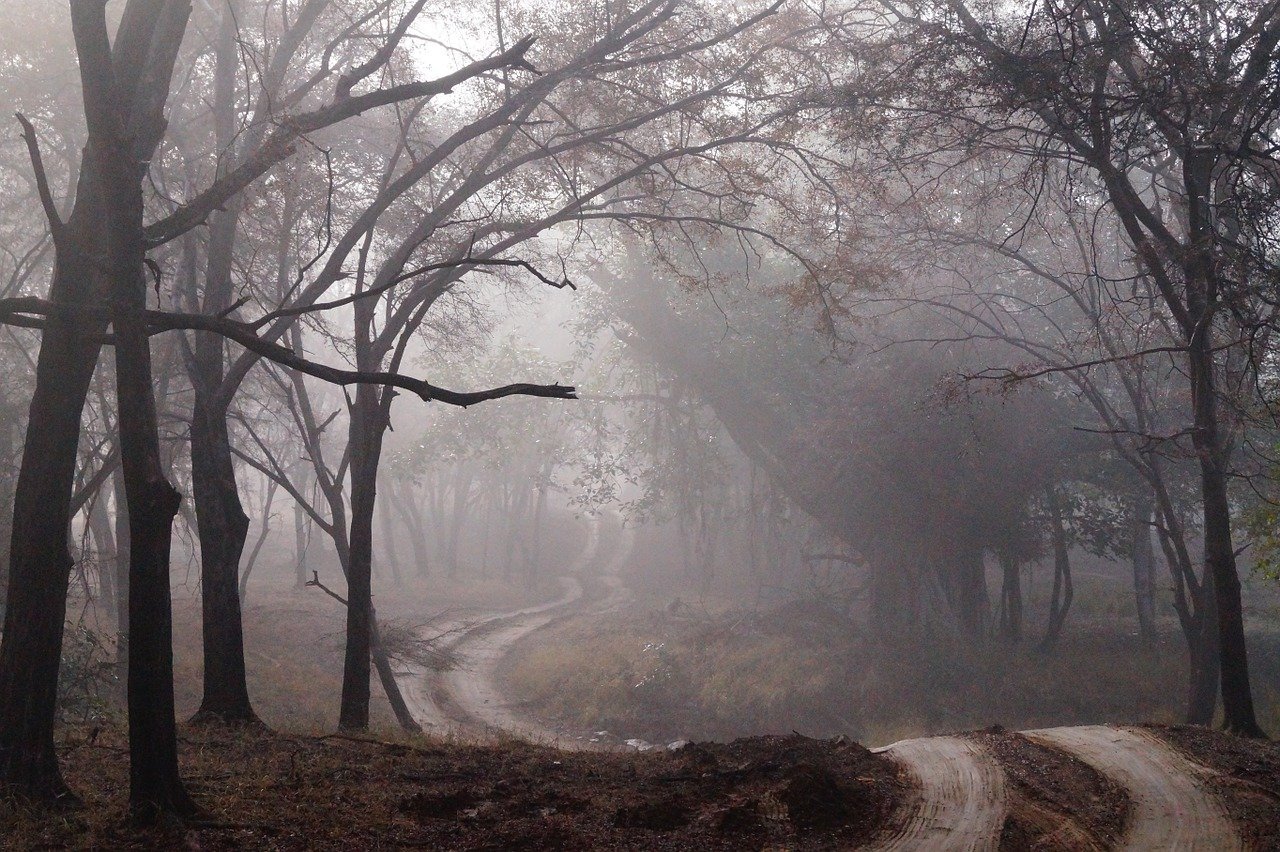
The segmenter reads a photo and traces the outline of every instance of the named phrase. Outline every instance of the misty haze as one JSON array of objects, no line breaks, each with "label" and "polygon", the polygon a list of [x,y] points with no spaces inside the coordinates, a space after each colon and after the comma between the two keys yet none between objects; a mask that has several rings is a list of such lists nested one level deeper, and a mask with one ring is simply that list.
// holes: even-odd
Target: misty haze
[{"label": "misty haze", "polygon": [[903,0],[491,0],[1,0],[0,12],[0,357],[0,846],[18,849],[832,849],[925,850],[1280,849],[1280,620],[1280,114],[1280,0]]}]

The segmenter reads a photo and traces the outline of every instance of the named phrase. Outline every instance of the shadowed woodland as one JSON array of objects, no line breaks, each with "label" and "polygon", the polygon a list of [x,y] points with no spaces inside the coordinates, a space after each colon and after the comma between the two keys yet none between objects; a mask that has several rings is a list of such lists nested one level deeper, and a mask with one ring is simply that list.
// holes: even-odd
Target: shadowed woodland
[{"label": "shadowed woodland", "polygon": [[[15,118],[0,144],[0,492],[0,791],[16,803],[10,828],[38,834],[47,807],[104,812],[102,780],[126,771],[130,825],[238,825],[192,781],[181,743],[210,737],[269,780],[274,750],[333,769],[322,748],[394,743],[422,766],[404,771],[360,751],[363,772],[455,775],[508,756],[435,752],[448,708],[425,684],[473,671],[463,638],[487,617],[555,612],[494,653],[494,682],[547,731],[609,748],[799,732],[875,743],[960,729],[1154,721],[1218,727],[1246,739],[1280,731],[1280,432],[1277,428],[1280,201],[1280,3],[1269,0],[1059,2],[595,0],[462,4],[441,0],[7,0],[0,9],[0,111]],[[830,785],[877,779],[843,817],[794,822],[838,845],[866,841],[900,784],[865,751],[843,753]],[[413,819],[451,819],[478,804],[404,793]],[[744,745],[709,747],[707,784],[728,784]],[[623,808],[608,830],[657,829],[671,814]],[[824,783],[787,776],[793,818]],[[1123,809],[1094,816],[1098,838],[1122,824]],[[630,775],[602,757],[601,770],[621,791]],[[541,760],[513,745],[511,767]]]}]

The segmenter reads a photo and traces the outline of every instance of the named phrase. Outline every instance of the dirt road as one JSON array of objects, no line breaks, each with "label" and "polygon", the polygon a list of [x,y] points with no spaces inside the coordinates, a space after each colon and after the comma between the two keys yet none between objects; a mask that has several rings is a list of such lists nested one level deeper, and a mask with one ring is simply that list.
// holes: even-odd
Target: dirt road
[{"label": "dirt road", "polygon": [[[463,662],[454,670],[442,673],[413,672],[405,694],[417,719],[426,729],[471,739],[510,736],[571,749],[603,747],[589,737],[561,732],[520,711],[519,706],[502,699],[496,677],[498,664],[518,641],[556,620],[572,615],[609,612],[620,608],[629,596],[618,575],[633,551],[634,531],[624,526],[618,516],[591,518],[583,552],[559,579],[565,591],[560,597],[541,604],[501,613],[474,614],[465,619],[466,627],[448,645]],[[617,533],[605,539],[611,528]]]},{"label": "dirt road", "polygon": [[[499,693],[496,674],[500,662],[517,642],[556,620],[572,615],[616,611],[629,596],[618,574],[631,555],[635,535],[616,519],[592,519],[584,551],[561,578],[563,593],[554,600],[508,612],[473,614],[450,645],[463,661],[460,667],[447,673],[415,673],[405,692],[417,717],[428,729],[473,740],[509,736],[576,750],[618,748],[591,738],[560,731],[526,714]],[[1204,782],[1212,773],[1141,729],[1104,726],[1079,726],[1025,732],[1036,742],[1074,755],[1124,788],[1133,805],[1119,849],[1235,850],[1245,848],[1239,831]],[[960,735],[909,739],[875,750],[899,764],[913,786],[872,848],[883,850],[993,850],[998,848],[1008,809],[1005,776],[996,761],[979,743]]]}]

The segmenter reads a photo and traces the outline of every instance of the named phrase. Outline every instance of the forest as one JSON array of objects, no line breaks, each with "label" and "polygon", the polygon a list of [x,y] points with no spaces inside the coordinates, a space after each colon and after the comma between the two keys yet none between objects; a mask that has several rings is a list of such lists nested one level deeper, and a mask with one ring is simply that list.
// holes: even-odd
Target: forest
[{"label": "forest", "polygon": [[0,838],[8,848],[378,849],[1280,849],[1280,644],[1280,340],[1280,58],[1280,0],[491,0],[2,0],[0,11],[0,449]]}]

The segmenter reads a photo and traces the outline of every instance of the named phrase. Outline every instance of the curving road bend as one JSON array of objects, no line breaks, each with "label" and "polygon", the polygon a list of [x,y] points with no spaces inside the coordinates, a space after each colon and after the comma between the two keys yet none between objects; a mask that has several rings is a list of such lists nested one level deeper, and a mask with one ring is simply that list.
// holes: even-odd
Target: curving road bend
[{"label": "curving road bend", "polygon": [[1211,776],[1211,771],[1176,752],[1157,737],[1141,729],[1104,726],[1081,726],[1045,729],[1025,732],[1026,736],[1043,744],[1070,752],[1125,788],[1134,806],[1122,845],[1124,849],[1237,850],[1246,848],[1240,833],[1216,799],[1198,780]]},{"label": "curving road bend", "polygon": [[997,763],[978,743],[959,737],[942,736],[905,740],[872,751],[883,754],[898,763],[914,779],[913,794],[899,809],[899,819],[885,837],[871,847],[882,851],[917,850],[924,852],[996,850],[1007,811],[1004,777]]},{"label": "curving road bend", "polygon": [[602,530],[607,522],[599,517],[592,519],[583,551],[560,579],[566,590],[558,599],[517,610],[474,617],[448,646],[463,660],[457,668],[444,673],[416,671],[405,695],[416,718],[427,728],[470,739],[511,736],[571,749],[600,749],[598,743],[564,734],[520,712],[517,706],[503,698],[497,684],[497,669],[502,659],[518,641],[554,621],[574,614],[611,611],[620,608],[629,596],[618,574],[632,553],[635,531],[616,520],[622,531],[609,551],[601,553]]}]

